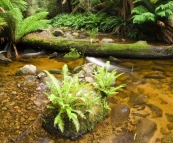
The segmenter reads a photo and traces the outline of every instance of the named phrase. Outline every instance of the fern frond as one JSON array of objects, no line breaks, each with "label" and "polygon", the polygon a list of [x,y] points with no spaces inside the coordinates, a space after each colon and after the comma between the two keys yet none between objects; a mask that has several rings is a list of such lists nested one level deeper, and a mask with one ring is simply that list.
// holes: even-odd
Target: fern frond
[{"label": "fern frond", "polygon": [[[53,75],[48,72],[49,71],[44,70],[44,71],[51,79],[60,97],[62,97],[61,90],[61,88],[58,82],[57,81],[57,80]],[[49,83],[48,85],[50,85]]]},{"label": "fern frond", "polygon": [[61,114],[61,112],[55,117],[54,122],[54,126],[58,125],[58,126],[62,133],[63,131],[64,133],[64,123],[61,117],[62,112]]},{"label": "fern frond", "polygon": [[133,4],[134,3],[137,3],[143,1],[141,0],[134,0]]},{"label": "fern frond", "polygon": [[161,17],[168,17],[168,16],[173,14],[172,9],[173,5],[173,1],[171,1],[165,4],[162,4],[157,7],[156,7],[155,11],[156,15],[157,15]]},{"label": "fern frond", "polygon": [[171,15],[172,14],[172,10],[168,9],[165,9],[167,10],[157,12],[156,14],[161,17],[166,17],[167,15]]},{"label": "fern frond", "polygon": [[79,131],[80,127],[79,121],[76,115],[77,114],[73,114],[72,118],[71,119],[73,123],[75,126],[77,133]]},{"label": "fern frond", "polygon": [[11,0],[12,5],[17,8],[18,8],[22,11],[25,11],[27,7],[28,3],[26,1],[22,0]]},{"label": "fern frond", "polygon": [[173,20],[173,14],[172,14],[168,16],[168,20],[170,21]]},{"label": "fern frond", "polygon": [[81,118],[85,119],[86,118],[83,112],[79,110],[73,110],[73,112],[77,113]]},{"label": "fern frond", "polygon": [[133,13],[131,14],[135,14],[139,15],[146,12],[149,12],[149,10],[145,7],[141,5],[136,7],[131,11]]},{"label": "fern frond", "polygon": [[155,7],[154,3],[151,3],[150,0],[144,0],[142,1],[147,8],[147,10],[148,8],[150,12],[154,12],[155,8]]},{"label": "fern frond", "polygon": [[[147,9],[149,10],[147,11],[154,12],[155,8],[155,4],[154,6],[155,3],[152,3],[151,0],[136,0],[132,3],[139,3],[140,6],[143,6]],[[138,7],[138,6],[137,5],[137,7]],[[135,6],[135,8],[136,8],[136,7]]]},{"label": "fern frond", "polygon": [[31,32],[33,32],[41,28],[45,27],[49,27],[49,24],[47,24],[51,21],[43,19],[46,18],[46,17],[48,13],[49,12],[41,12],[39,13],[38,13],[23,20],[21,24],[20,30],[17,35],[18,39],[19,39],[25,35]]},{"label": "fern frond", "polygon": [[140,24],[145,22],[150,21],[154,22],[155,20],[155,15],[153,13],[147,12],[148,13],[144,13],[140,15],[135,15],[131,18],[133,18],[133,23],[137,23]]}]

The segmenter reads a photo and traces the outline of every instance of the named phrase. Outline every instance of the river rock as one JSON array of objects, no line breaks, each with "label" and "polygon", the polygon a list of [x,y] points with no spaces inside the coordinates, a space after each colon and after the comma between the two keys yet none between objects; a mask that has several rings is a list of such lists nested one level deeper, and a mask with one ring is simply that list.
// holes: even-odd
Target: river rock
[{"label": "river rock", "polygon": [[75,32],[74,32],[71,34],[75,37],[79,37],[79,33]]},{"label": "river rock", "polygon": [[149,143],[149,142],[155,131],[157,127],[156,123],[153,123],[155,122],[148,120],[150,119],[142,118],[138,120],[136,127],[136,132],[135,130],[136,135],[134,143]]},{"label": "river rock", "polygon": [[49,59],[53,59],[57,57],[58,55],[58,53],[57,52],[53,52],[50,56]]},{"label": "river rock", "polygon": [[173,134],[168,134],[170,135],[165,135],[162,139],[162,143],[173,143]]},{"label": "river rock", "polygon": [[60,30],[55,30],[51,33],[56,37],[63,36],[64,34],[64,32],[63,31],[59,29]]},{"label": "river rock", "polygon": [[163,135],[168,135],[169,133],[169,131],[163,127],[162,128],[161,126],[160,131]]},{"label": "river rock", "polygon": [[109,38],[103,38],[101,41],[105,43],[113,43],[115,41],[113,39]]},{"label": "river rock", "polygon": [[171,114],[165,113],[166,117],[169,122],[173,122],[173,114]]},{"label": "river rock", "polygon": [[135,116],[144,117],[146,117],[150,115],[150,113],[144,110],[139,110],[141,111],[134,111],[131,113]]},{"label": "river rock", "polygon": [[152,116],[153,118],[162,117],[163,113],[163,111],[158,107],[152,104],[147,104],[148,108],[149,107],[152,112]]},{"label": "river rock", "polygon": [[173,122],[172,122],[168,124],[167,125],[168,129],[171,130],[173,129]]},{"label": "river rock", "polygon": [[47,75],[45,72],[41,72],[39,74],[38,72],[37,78],[39,79],[41,79],[48,76]]},{"label": "river rock", "polygon": [[143,104],[147,103],[148,99],[148,96],[147,95],[139,94],[141,95],[132,94],[128,97],[130,98],[128,102],[128,103],[130,106],[134,106]]},{"label": "river rock", "polygon": [[130,111],[129,107],[123,104],[119,104],[115,106],[114,106],[111,111],[111,121],[113,125],[116,125],[123,122],[123,121],[127,120],[129,115]]},{"label": "river rock", "polygon": [[50,72],[48,73],[55,74],[61,74],[62,71],[59,69],[52,69],[48,71]]},{"label": "river rock", "polygon": [[144,78],[155,79],[165,79],[167,77],[163,74],[165,73],[150,73],[152,74],[148,74],[144,76]]},{"label": "river rock", "polygon": [[114,138],[116,139],[113,139],[113,143],[133,143],[134,139],[134,134],[132,133],[124,133],[121,135],[119,135]]},{"label": "river rock", "polygon": [[27,65],[23,66],[23,67],[19,69],[20,70],[16,72],[16,75],[31,75],[29,74],[34,75],[36,74],[36,66],[32,65]]}]

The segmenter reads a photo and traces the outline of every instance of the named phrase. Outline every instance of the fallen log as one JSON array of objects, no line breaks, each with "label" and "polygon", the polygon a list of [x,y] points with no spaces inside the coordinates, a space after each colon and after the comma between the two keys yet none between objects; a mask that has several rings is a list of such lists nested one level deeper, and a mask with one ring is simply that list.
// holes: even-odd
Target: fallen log
[{"label": "fallen log", "polygon": [[69,40],[65,38],[61,37],[46,37],[38,36],[35,34],[29,34],[22,39],[22,43],[25,44],[29,45],[40,46],[45,49],[52,49],[56,51],[69,51],[71,47],[72,48],[76,48],[79,52],[86,54],[84,55],[101,56],[111,56],[129,58],[172,58],[173,56],[173,45],[151,45],[149,44],[145,41],[139,41],[135,43],[127,44],[110,43],[106,43],[102,42],[100,48],[98,44],[99,43],[91,43],[89,39],[75,39]]}]

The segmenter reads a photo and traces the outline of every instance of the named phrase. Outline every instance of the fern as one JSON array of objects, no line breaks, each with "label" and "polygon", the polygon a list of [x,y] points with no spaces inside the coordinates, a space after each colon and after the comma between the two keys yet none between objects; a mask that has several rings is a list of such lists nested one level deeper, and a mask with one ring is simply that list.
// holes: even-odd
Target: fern
[{"label": "fern", "polygon": [[115,92],[126,85],[120,85],[116,87],[112,87],[112,83],[114,83],[117,78],[123,74],[124,73],[118,74],[117,74],[116,70],[114,70],[110,72],[108,71],[109,69],[110,64],[108,61],[106,64],[106,68],[102,67],[99,67],[97,71],[94,71],[94,74],[96,79],[96,83],[97,83],[95,87],[97,89],[98,89],[106,94],[107,96],[118,93],[119,92]]},{"label": "fern", "polygon": [[137,14],[137,15],[150,11],[148,9],[141,5],[136,7],[132,10],[132,14]]},{"label": "fern", "polygon": [[168,3],[159,5],[160,6],[156,7],[155,12],[157,16],[163,17],[167,17],[173,14],[172,9],[173,5],[173,1],[169,1]]},{"label": "fern", "polygon": [[140,5],[135,7],[132,11],[132,14],[134,14],[133,19],[133,23],[137,23],[139,24],[147,22],[155,22],[161,18],[164,17],[168,19],[169,19],[169,18],[173,13],[171,9],[172,9],[173,5],[173,1],[166,1],[162,2],[164,1],[155,0],[149,1],[151,0],[135,0],[134,3],[140,3]]},{"label": "fern", "polygon": [[135,18],[133,19],[133,23],[137,23],[140,24],[145,22],[150,21],[154,22],[155,20],[155,15],[149,12],[145,12],[147,13],[144,13],[140,15],[136,15],[132,18]]},{"label": "fern", "polygon": [[[4,8],[5,12],[0,13],[0,17],[2,17],[4,21],[7,25],[7,28],[4,30],[7,30],[8,35],[8,39],[10,39],[15,49],[16,54],[17,52],[15,44],[20,41],[21,38],[25,35],[29,33],[37,30],[40,28],[47,27],[49,26],[48,22],[49,22],[48,20],[44,20],[44,19],[48,13],[46,12],[37,14],[32,16],[25,19],[23,19],[22,11],[19,8],[12,4],[10,0],[1,0],[0,3],[0,5]],[[20,0],[19,2],[23,5],[26,3],[24,1]],[[12,0],[13,2],[18,2],[16,1],[16,0]],[[15,55],[18,56],[18,54]]]},{"label": "fern", "polygon": [[11,4],[12,3],[14,7],[19,8],[22,12],[26,10],[28,3],[26,1],[22,0],[10,0]]},{"label": "fern", "polygon": [[[75,127],[77,132],[79,131],[80,127],[79,118],[85,119],[85,113],[89,111],[89,107],[93,106],[93,105],[99,101],[100,101],[100,97],[94,97],[92,92],[87,92],[81,91],[90,85],[86,84],[87,83],[79,83],[79,80],[77,75],[76,75],[73,77],[69,77],[69,74],[67,65],[65,64],[62,69],[62,73],[63,79],[62,84],[59,84],[54,76],[47,71],[45,71],[47,74],[51,79],[53,83],[54,84],[47,83],[48,87],[50,88],[50,92],[46,92],[45,94],[51,102],[53,104],[51,107],[51,109],[58,111],[58,113],[55,118],[54,121],[54,125],[59,127],[62,133],[64,130],[64,121],[66,117],[73,123]],[[94,99],[92,100],[90,99],[91,95]]]},{"label": "fern", "polygon": [[[45,19],[48,14],[48,12],[41,12],[39,13],[38,13],[23,20],[21,23],[19,32],[17,33],[18,35],[17,34],[17,39],[19,39],[25,35],[27,34],[35,31],[42,28],[49,27],[48,22],[49,24],[49,20],[45,20],[44,17]],[[33,22],[32,23],[32,24],[29,23]]]}]

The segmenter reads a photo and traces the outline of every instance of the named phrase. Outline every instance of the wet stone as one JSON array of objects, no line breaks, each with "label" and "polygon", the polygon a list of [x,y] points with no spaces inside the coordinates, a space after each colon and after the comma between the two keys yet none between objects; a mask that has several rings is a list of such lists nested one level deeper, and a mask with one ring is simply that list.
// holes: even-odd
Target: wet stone
[{"label": "wet stone", "polygon": [[146,103],[147,103],[148,99],[148,96],[146,95],[141,94],[139,95],[133,94],[129,96],[130,98],[128,104],[132,106],[140,105]]},{"label": "wet stone", "polygon": [[168,124],[167,125],[168,129],[171,130],[173,129],[173,122],[172,122]]},{"label": "wet stone", "polygon": [[142,118],[138,120],[136,127],[136,131],[135,131],[136,133],[136,137],[134,143],[149,143],[149,141],[152,137],[157,128],[156,122],[155,124],[154,122],[149,120],[145,118]]},{"label": "wet stone", "polygon": [[173,134],[168,134],[170,135],[165,135],[162,139],[162,143],[173,143]]},{"label": "wet stone", "polygon": [[133,143],[134,139],[134,134],[132,133],[125,133],[123,134],[118,136],[117,135],[113,141],[113,143]]},{"label": "wet stone", "polygon": [[123,122],[123,121],[127,120],[127,119],[129,115],[130,111],[129,107],[123,104],[120,104],[116,105],[116,106],[112,108],[111,113],[111,121],[113,125],[116,125]]},{"label": "wet stone", "polygon": [[173,114],[171,114],[165,113],[166,117],[169,122],[173,122]]},{"label": "wet stone", "polygon": [[141,111],[136,111],[132,112],[133,115],[141,117],[146,117],[150,115],[150,113],[146,111],[140,110]]},{"label": "wet stone", "polygon": [[167,77],[162,73],[153,73],[151,74],[145,75],[144,78],[155,79],[165,79]]},{"label": "wet stone", "polygon": [[160,130],[160,132],[164,135],[168,135],[169,134],[169,130],[168,132],[165,128],[161,127]]},{"label": "wet stone", "polygon": [[158,107],[152,104],[147,104],[148,108],[149,107],[152,112],[152,116],[153,118],[162,117],[163,113],[163,111]]}]

